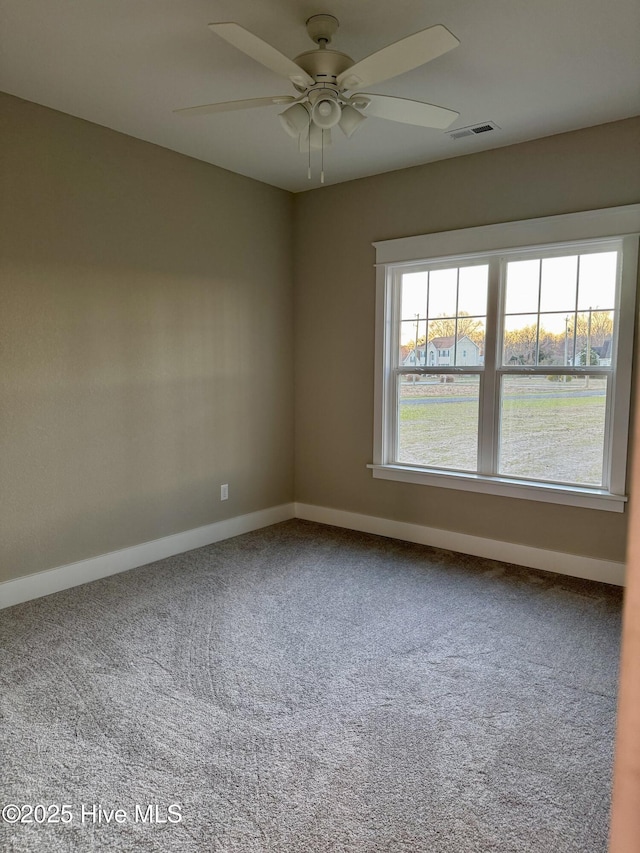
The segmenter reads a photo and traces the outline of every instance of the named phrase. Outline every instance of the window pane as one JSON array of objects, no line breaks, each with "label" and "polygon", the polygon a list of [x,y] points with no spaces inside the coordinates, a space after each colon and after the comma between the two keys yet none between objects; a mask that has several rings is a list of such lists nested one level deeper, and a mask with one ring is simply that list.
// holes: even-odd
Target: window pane
[{"label": "window pane", "polygon": [[617,252],[612,252],[583,255],[580,258],[580,265],[578,299],[578,311],[599,308],[613,308],[615,303],[615,289],[617,262]]},{"label": "window pane", "polygon": [[566,257],[548,258],[542,260],[541,291],[540,312],[558,311],[563,312],[575,312],[576,302],[577,276],[577,256]]},{"label": "window pane", "polygon": [[458,317],[457,338],[455,361],[455,366],[479,366],[484,364],[485,317]]},{"label": "window pane", "polygon": [[573,355],[574,337],[573,333],[575,318],[575,314],[554,313],[540,315],[540,325],[538,351],[538,365],[573,365]]},{"label": "window pane", "polygon": [[604,312],[589,311],[578,313],[577,318],[575,364],[579,366],[593,365],[606,366],[611,366],[614,313],[609,311]]},{"label": "window pane", "polygon": [[459,275],[458,310],[458,315],[482,316],[486,315],[487,297],[488,265],[460,268]]},{"label": "window pane", "polygon": [[406,464],[471,471],[477,471],[478,407],[479,376],[436,376],[430,375],[426,377],[410,376],[399,376],[398,439],[397,461]]},{"label": "window pane", "polygon": [[452,269],[438,270],[430,272],[429,293],[429,317],[450,317],[455,316],[456,312],[457,281],[458,273],[457,268]]},{"label": "window pane", "polygon": [[520,314],[538,311],[539,281],[540,260],[527,260],[526,261],[508,262],[507,269],[506,301],[505,312],[510,314],[514,313]]},{"label": "window pane", "polygon": [[401,308],[401,318],[404,320],[413,319],[417,313],[422,317],[426,317],[427,303],[427,296],[428,272],[420,272],[418,273],[406,273],[402,275]]},{"label": "window pane", "polygon": [[559,376],[538,376],[528,377],[505,376],[502,380],[500,456],[499,474],[529,479],[597,486],[602,485],[606,394],[606,378]]},{"label": "window pane", "polygon": [[[587,365],[612,366],[612,344],[614,320],[614,311],[605,311],[599,312],[593,311],[578,315],[578,334],[576,344],[576,354],[581,357],[575,363]],[[582,356],[588,352],[591,354],[590,360]]]},{"label": "window pane", "polygon": [[505,321],[503,360],[504,365],[531,365],[536,363],[537,314],[520,315],[506,316]]},{"label": "window pane", "polygon": [[424,365],[425,344],[426,334],[426,321],[422,321],[414,320],[402,321],[400,331],[400,342],[399,365],[405,367],[410,367]]}]

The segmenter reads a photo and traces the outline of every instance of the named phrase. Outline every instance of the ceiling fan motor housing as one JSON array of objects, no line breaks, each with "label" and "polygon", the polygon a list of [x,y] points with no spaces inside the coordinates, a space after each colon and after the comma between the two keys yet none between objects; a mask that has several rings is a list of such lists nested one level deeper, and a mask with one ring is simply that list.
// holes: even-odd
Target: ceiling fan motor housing
[{"label": "ceiling fan motor housing", "polygon": [[302,53],[293,61],[317,82],[323,82],[336,83],[337,76],[353,65],[353,60],[347,55],[338,51],[328,49],[320,50],[316,49]]}]

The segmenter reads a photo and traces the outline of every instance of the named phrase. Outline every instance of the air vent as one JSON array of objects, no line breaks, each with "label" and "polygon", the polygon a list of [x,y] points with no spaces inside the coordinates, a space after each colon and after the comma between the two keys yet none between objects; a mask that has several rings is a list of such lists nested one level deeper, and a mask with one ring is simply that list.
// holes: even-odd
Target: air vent
[{"label": "air vent", "polygon": [[485,133],[500,129],[498,125],[491,121],[488,121],[475,125],[456,129],[451,131],[447,134],[450,138],[455,140],[461,138],[468,137]]}]

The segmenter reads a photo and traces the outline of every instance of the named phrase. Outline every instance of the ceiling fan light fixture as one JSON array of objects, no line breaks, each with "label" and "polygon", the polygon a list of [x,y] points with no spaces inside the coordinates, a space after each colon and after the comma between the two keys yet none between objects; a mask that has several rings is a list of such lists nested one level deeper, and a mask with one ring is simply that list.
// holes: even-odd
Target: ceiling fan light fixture
[{"label": "ceiling fan light fixture", "polygon": [[356,130],[367,118],[350,105],[344,105],[342,108],[342,114],[339,123],[340,128],[349,139]]},{"label": "ceiling fan light fixture", "polygon": [[297,138],[302,134],[307,132],[309,125],[309,113],[305,105],[301,103],[296,103],[291,106],[282,113],[279,114],[279,119],[285,131],[293,138]]},{"label": "ceiling fan light fixture", "polygon": [[341,118],[342,110],[337,100],[331,97],[324,97],[317,99],[313,106],[311,115],[313,123],[321,129],[328,130],[338,124]]}]

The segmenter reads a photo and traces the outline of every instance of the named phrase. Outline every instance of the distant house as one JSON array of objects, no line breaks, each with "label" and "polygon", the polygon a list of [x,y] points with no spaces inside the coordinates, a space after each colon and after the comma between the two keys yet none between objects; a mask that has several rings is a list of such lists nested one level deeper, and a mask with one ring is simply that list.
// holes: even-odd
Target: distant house
[{"label": "distant house", "polygon": [[[454,365],[454,353],[455,343],[454,336],[433,338],[427,343],[414,348],[403,347],[401,355],[403,367],[424,366],[428,367],[449,366]],[[456,366],[476,366],[481,364],[481,358],[480,347],[467,336],[465,335],[458,339]]]},{"label": "distant house", "polygon": [[424,365],[424,344],[417,347],[409,347],[403,346],[401,349],[401,365],[405,367],[422,366]]},{"label": "distant house", "polygon": [[[608,339],[600,346],[591,346],[592,359],[590,364],[606,367],[611,366],[612,352],[612,340]],[[585,366],[586,362],[586,348],[583,348],[573,359],[568,359],[568,364],[572,366]],[[593,359],[594,354],[596,358]]]},{"label": "distant house", "polygon": [[602,346],[592,346],[591,348],[592,352],[595,352],[598,358],[598,364],[601,366],[611,366],[612,350],[612,339],[607,339]]},{"label": "distant house", "polygon": [[400,359],[400,364],[403,366],[414,366],[416,363],[416,348],[404,345],[401,346]]}]

